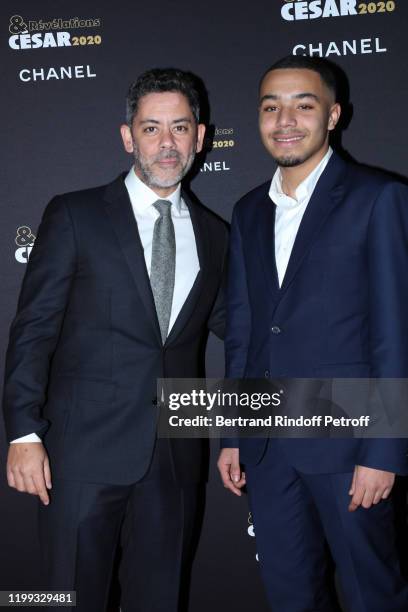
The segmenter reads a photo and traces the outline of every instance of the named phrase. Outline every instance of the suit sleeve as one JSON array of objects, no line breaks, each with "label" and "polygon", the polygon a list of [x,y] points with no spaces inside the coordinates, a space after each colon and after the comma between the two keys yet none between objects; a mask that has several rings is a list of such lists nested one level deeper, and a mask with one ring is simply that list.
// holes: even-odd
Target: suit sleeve
[{"label": "suit sleeve", "polygon": [[[235,379],[244,377],[251,331],[251,314],[248,293],[245,262],[242,244],[242,239],[238,221],[236,208],[232,218],[228,264],[228,273],[226,297],[226,313],[227,311],[225,345],[226,377]],[[220,441],[223,448],[235,448],[239,446],[238,438],[225,438]]]},{"label": "suit sleeve", "polygon": [[231,378],[242,378],[245,372],[251,329],[251,317],[247,285],[246,270],[242,245],[242,240],[236,212],[234,211],[232,222],[228,265],[227,296],[227,315],[225,345],[226,365],[226,377]]},{"label": "suit sleeve", "polygon": [[69,296],[70,288],[76,269],[76,247],[72,221],[68,210],[62,197],[56,197],[47,205],[27,267],[17,307],[17,313],[11,326],[6,362],[3,404],[7,436],[9,441],[34,432],[42,438],[48,427],[48,422],[42,417],[42,409],[45,402],[50,363],[57,344]]},{"label": "suit sleeve", "polygon": [[[403,405],[402,398],[407,398],[406,379],[408,375],[408,318],[407,314],[408,294],[408,188],[402,184],[392,183],[386,185],[378,197],[373,209],[368,230],[368,259],[370,318],[370,351],[371,377],[378,379],[382,407],[390,424],[398,417],[398,411],[408,408]],[[405,474],[408,468],[406,455],[408,448],[407,439],[373,439],[365,441],[362,445],[358,464]]]},{"label": "suit sleeve", "polygon": [[216,336],[224,341],[225,335],[226,309],[226,295],[228,246],[228,230],[225,228],[223,257],[221,279],[218,293],[207,324],[210,331],[212,331]]}]

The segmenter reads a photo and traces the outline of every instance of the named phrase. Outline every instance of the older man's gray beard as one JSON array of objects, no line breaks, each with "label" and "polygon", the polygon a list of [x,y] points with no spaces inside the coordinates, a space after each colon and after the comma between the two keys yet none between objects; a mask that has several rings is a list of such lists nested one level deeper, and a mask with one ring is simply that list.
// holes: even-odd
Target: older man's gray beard
[{"label": "older man's gray beard", "polygon": [[[153,162],[147,162],[140,153],[140,152],[135,142],[133,141],[135,166],[139,171],[143,181],[148,186],[154,188],[167,188],[175,186],[181,181],[191,168],[195,157],[195,152],[192,151],[183,165],[179,152],[174,150],[167,151],[157,156]],[[157,176],[152,168],[154,162],[160,161],[164,159],[170,159],[172,158],[177,159],[181,165],[180,169],[177,175],[164,179]]]}]

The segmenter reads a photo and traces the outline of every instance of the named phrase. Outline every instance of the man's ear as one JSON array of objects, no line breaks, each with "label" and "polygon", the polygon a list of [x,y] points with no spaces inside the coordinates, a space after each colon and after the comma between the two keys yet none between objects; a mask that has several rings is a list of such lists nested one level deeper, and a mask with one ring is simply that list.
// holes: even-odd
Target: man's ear
[{"label": "man's ear", "polygon": [[207,127],[203,124],[198,124],[197,127],[197,137],[196,152],[198,153],[202,151],[203,145],[206,128]]},{"label": "man's ear", "polygon": [[124,124],[120,126],[120,131],[124,147],[126,152],[129,153],[133,153],[134,149],[133,144],[133,140],[131,131],[128,125]]},{"label": "man's ear", "polygon": [[330,131],[334,130],[339,120],[341,113],[341,109],[340,104],[336,103],[331,107],[330,111],[328,125],[328,130]]}]

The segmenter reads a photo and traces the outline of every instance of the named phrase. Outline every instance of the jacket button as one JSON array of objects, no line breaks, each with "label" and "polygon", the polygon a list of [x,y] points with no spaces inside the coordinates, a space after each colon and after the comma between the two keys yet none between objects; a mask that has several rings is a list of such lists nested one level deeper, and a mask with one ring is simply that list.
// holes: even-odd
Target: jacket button
[{"label": "jacket button", "polygon": [[152,400],[152,404],[156,406],[157,404],[157,397],[154,397]]},{"label": "jacket button", "polygon": [[265,378],[269,378],[270,374],[269,370],[265,370],[264,374]]},{"label": "jacket button", "polygon": [[272,333],[277,335],[281,333],[281,328],[278,326],[273,326],[271,329]]}]

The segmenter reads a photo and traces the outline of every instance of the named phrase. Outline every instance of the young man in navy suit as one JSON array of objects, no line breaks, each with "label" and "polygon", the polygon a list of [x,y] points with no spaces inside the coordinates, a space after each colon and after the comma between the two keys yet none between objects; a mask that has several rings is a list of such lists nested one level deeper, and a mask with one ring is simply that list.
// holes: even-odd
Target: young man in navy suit
[{"label": "young man in navy suit", "polygon": [[207,470],[207,448],[204,440],[157,440],[158,404],[156,395],[157,377],[202,377],[203,352],[210,329],[222,337],[225,321],[222,287],[223,271],[227,248],[227,228],[220,218],[190,198],[180,185],[202,147],[205,127],[200,121],[200,101],[195,81],[190,74],[172,68],[146,71],[130,86],[127,101],[127,123],[120,128],[125,150],[133,156],[133,167],[108,185],[55,197],[46,209],[29,262],[11,332],[7,358],[4,404],[9,447],[7,474],[10,487],[40,497],[40,528],[46,590],[77,590],[77,611],[102,612],[106,608],[113,562],[124,521],[126,532],[121,578],[123,612],[176,612],[179,608],[180,583],[190,563],[194,529]]},{"label": "young man in navy suit", "polygon": [[[408,328],[406,312],[408,301],[408,188],[388,176],[342,160],[329,146],[329,135],[338,122],[341,110],[337,102],[335,77],[329,64],[322,59],[290,56],[276,63],[265,74],[260,85],[259,126],[263,144],[278,166],[272,180],[251,191],[238,202],[233,215],[231,237],[227,307],[226,358],[228,378],[403,378],[408,376]],[[225,441],[218,465],[224,485],[238,496],[246,483],[255,527],[260,566],[271,609],[277,612],[327,612],[334,609],[326,584],[325,539],[331,549],[348,612],[402,612],[408,610],[408,589],[400,575],[394,543],[393,514],[390,496],[396,473],[406,473],[406,440],[391,439],[336,439],[284,439]]]}]

